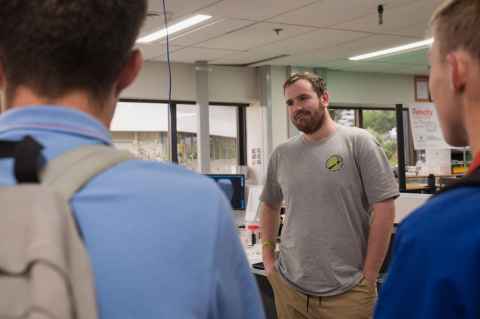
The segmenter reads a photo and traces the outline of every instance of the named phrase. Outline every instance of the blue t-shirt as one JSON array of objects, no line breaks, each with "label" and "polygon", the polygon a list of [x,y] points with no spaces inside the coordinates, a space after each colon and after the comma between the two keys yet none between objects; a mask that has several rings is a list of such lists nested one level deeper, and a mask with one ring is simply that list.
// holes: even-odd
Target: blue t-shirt
[{"label": "blue t-shirt", "polygon": [[421,319],[433,318],[438,319],[480,319],[480,187],[460,187],[437,196],[433,198],[403,221],[398,229],[394,245],[394,253],[385,284],[381,288],[375,315],[375,319]]},{"label": "blue t-shirt", "polygon": [[[207,178],[171,164],[149,161],[131,160],[120,164],[94,178],[74,196],[71,204],[91,258],[95,280],[100,319],[153,318],[264,318],[259,293],[233,224],[229,204],[214,182]],[[18,140],[28,133],[45,146],[44,154],[47,159],[51,159],[69,150],[85,144],[111,144],[111,137],[108,131],[101,123],[84,113],[70,109],[50,106],[33,106],[5,112],[0,117],[0,140]],[[0,185],[11,185],[15,183],[12,173],[12,160],[1,160],[0,165]]]}]

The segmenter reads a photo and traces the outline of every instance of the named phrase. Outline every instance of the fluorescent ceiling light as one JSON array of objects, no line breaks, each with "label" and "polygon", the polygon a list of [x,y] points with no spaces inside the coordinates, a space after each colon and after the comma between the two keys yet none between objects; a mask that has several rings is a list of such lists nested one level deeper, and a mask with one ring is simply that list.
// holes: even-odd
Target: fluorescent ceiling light
[{"label": "fluorescent ceiling light", "polygon": [[166,28],[157,31],[140,38],[135,42],[143,44],[146,43],[150,43],[158,40],[172,34],[188,28],[195,25],[207,20],[211,18],[211,16],[205,15],[197,15],[181,21]]},{"label": "fluorescent ceiling light", "polygon": [[358,61],[388,55],[405,51],[413,50],[431,46],[433,42],[433,38],[425,40],[404,45],[396,47],[365,54],[360,55],[348,58],[353,61]]}]

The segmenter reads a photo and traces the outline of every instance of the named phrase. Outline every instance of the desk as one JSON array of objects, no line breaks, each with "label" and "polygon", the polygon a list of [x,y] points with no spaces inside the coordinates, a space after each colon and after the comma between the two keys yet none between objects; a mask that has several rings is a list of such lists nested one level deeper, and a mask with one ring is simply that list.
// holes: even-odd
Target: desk
[{"label": "desk", "polygon": [[406,186],[406,190],[409,191],[425,191],[429,190],[429,186],[427,184],[421,183],[407,183]]}]

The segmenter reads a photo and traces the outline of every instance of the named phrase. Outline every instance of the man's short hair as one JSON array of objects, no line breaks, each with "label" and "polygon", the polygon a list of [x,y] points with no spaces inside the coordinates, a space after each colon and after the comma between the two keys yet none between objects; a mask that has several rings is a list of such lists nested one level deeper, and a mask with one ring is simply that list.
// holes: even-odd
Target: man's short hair
[{"label": "man's short hair", "polygon": [[430,23],[438,40],[441,57],[445,57],[448,53],[458,49],[463,49],[472,54],[475,58],[480,59],[480,37],[479,33],[480,27],[480,1],[476,0],[448,0],[443,3],[434,13],[431,19]]},{"label": "man's short hair", "polygon": [[311,83],[313,90],[317,93],[318,97],[321,97],[325,92],[327,90],[326,83],[322,78],[314,74],[307,72],[303,72],[305,73],[296,73],[292,74],[284,83],[283,88],[284,92],[286,88],[290,86],[296,82],[300,80],[305,80]]},{"label": "man's short hair", "polygon": [[73,90],[86,90],[94,100],[102,100],[110,91],[114,82],[128,59],[146,15],[147,0],[0,0],[0,57],[8,85],[6,94],[8,100],[18,86],[27,86],[37,94],[48,99],[55,99]]}]

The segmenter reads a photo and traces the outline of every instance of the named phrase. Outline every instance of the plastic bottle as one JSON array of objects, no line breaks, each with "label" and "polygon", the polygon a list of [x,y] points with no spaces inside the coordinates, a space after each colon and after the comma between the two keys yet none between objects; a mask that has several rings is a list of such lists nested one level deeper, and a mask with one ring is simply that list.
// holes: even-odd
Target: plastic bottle
[{"label": "plastic bottle", "polygon": [[250,247],[254,246],[256,243],[260,241],[260,228],[258,224],[249,224],[247,227],[247,245]]}]

